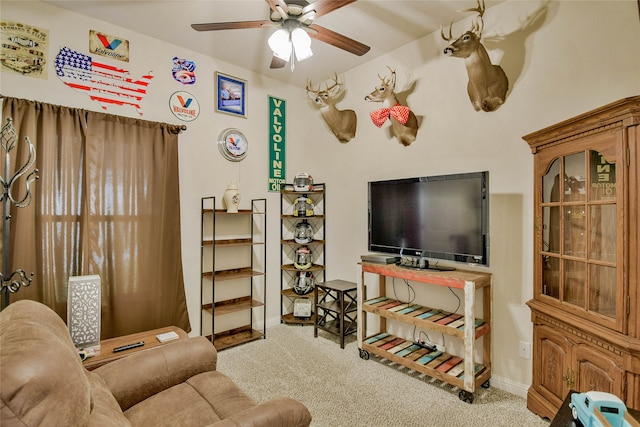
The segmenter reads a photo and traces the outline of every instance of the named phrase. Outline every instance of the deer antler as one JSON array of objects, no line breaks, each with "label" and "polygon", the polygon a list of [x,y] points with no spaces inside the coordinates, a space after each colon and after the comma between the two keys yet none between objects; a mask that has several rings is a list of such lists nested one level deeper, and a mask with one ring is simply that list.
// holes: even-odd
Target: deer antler
[{"label": "deer antler", "polygon": [[306,91],[309,92],[316,92],[320,89],[314,89],[312,86],[312,81],[308,79],[307,80],[306,87]]},{"label": "deer antler", "polygon": [[471,8],[463,10],[462,12],[477,12],[478,16],[474,20],[472,24],[471,31],[479,35],[482,33],[484,24],[482,19],[485,11],[485,5],[484,0],[477,0],[477,8]]},{"label": "deer antler", "polygon": [[480,15],[474,19],[471,29],[472,32],[476,34],[480,37],[482,33],[484,25],[483,18],[482,20],[482,15]]},{"label": "deer antler", "polygon": [[[478,16],[474,18],[470,30],[472,32],[480,37],[482,33],[484,25],[483,21],[483,17],[485,10],[485,5],[484,0],[477,0],[477,7],[460,10],[458,12],[477,12]],[[452,35],[452,27],[453,21],[450,22],[448,37],[445,34],[442,26],[440,27],[441,31],[441,37],[446,41],[450,41],[455,38]]]},{"label": "deer antler", "polygon": [[445,36],[442,25],[440,27],[441,32],[441,36],[445,41],[449,41],[453,39],[452,34],[452,27],[453,21],[451,21],[449,28],[449,35],[447,36]]},{"label": "deer antler", "polygon": [[395,90],[396,78],[396,73],[395,69],[390,68],[392,67],[387,66],[391,73],[391,85]]},{"label": "deer antler", "polygon": [[388,66],[387,67],[391,73],[390,79],[385,76],[381,76],[379,73],[378,75],[379,79],[381,80],[381,84],[384,86],[391,87],[395,87],[395,70]]},{"label": "deer antler", "polygon": [[[342,84],[339,79],[337,74],[334,70],[333,76],[328,78],[324,85],[324,89],[320,83],[317,88],[314,88],[311,80],[307,79],[306,91],[317,95],[324,94],[325,97],[333,97],[339,93],[342,89]],[[333,84],[329,83],[333,81]],[[337,90],[333,90],[337,88]]]},{"label": "deer antler", "polygon": [[[333,94],[333,96],[337,95],[342,89],[342,84],[339,80],[337,73],[334,70],[334,75],[328,79],[334,82],[333,83],[330,87],[328,82],[326,85],[326,87],[325,91]],[[334,94],[334,88],[338,87],[336,88],[338,88]]]},{"label": "deer antler", "polygon": [[484,13],[485,9],[485,5],[484,0],[477,0],[477,2],[478,6],[475,8],[471,8],[463,10],[462,11],[462,12],[466,12],[473,11],[478,12],[479,16],[482,17]]}]

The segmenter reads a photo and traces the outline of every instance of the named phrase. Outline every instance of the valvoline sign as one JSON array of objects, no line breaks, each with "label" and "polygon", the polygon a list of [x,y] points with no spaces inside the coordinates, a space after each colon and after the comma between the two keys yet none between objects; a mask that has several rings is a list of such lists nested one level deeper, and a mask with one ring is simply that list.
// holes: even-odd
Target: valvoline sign
[{"label": "valvoline sign", "polygon": [[179,119],[183,121],[193,121],[198,117],[200,110],[199,103],[193,95],[184,91],[179,91],[172,94],[169,101],[169,105],[172,113]]}]

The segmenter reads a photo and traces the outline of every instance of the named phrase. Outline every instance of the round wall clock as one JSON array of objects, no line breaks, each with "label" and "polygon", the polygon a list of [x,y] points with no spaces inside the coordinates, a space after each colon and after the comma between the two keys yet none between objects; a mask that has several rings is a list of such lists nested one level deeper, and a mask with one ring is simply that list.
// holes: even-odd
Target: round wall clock
[{"label": "round wall clock", "polygon": [[226,128],[219,134],[217,144],[218,144],[218,148],[223,157],[230,161],[241,161],[246,155],[248,151],[248,141],[242,132],[234,128]]}]

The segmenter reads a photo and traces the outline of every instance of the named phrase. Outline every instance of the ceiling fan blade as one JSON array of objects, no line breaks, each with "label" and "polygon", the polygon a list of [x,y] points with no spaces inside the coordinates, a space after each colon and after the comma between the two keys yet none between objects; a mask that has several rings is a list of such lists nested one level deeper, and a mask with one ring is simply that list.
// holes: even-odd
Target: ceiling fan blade
[{"label": "ceiling fan blade", "polygon": [[283,19],[287,19],[288,18],[289,10],[288,6],[284,0],[265,0],[273,11],[281,15]]},{"label": "ceiling fan blade", "polygon": [[197,31],[211,31],[220,30],[239,29],[256,28],[260,28],[266,26],[273,26],[273,22],[269,20],[257,20],[255,21],[247,21],[227,22],[211,23],[195,24],[191,24],[192,28]]},{"label": "ceiling fan blade", "polygon": [[302,13],[303,15],[308,12],[314,10],[316,11],[315,18],[325,15],[337,9],[357,1],[358,0],[318,0],[312,3],[311,3],[303,8]]},{"label": "ceiling fan blade", "polygon": [[342,49],[359,56],[363,55],[369,51],[370,47],[348,37],[316,24],[312,24],[307,27],[314,31],[309,32],[310,37],[321,41]]},{"label": "ceiling fan blade", "polygon": [[277,57],[274,55],[271,62],[270,67],[272,69],[284,68],[285,64],[286,66],[286,61]]}]

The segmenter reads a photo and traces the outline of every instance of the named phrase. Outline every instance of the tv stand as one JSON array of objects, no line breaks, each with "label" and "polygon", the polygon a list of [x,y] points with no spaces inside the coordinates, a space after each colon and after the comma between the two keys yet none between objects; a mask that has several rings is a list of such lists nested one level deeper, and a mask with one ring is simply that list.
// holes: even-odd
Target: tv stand
[{"label": "tv stand", "polygon": [[[488,388],[491,375],[491,289],[492,275],[488,273],[459,270],[453,271],[437,271],[361,262],[361,273],[358,284],[358,344],[361,359],[369,359],[369,354],[373,354],[450,384],[460,389],[459,399],[472,404],[474,398],[473,394],[478,387]],[[402,303],[386,296],[386,277],[395,277],[427,285],[441,286],[464,290],[464,314],[453,313],[412,303]],[[450,337],[461,339],[464,343],[464,354],[458,356],[437,350],[428,350],[416,344],[410,339],[400,338],[387,332],[387,319],[413,325],[425,330],[439,332]],[[365,273],[378,275],[378,295],[366,295]],[[367,314],[379,316],[380,330],[367,337]],[[482,291],[483,320],[475,318],[476,291]],[[482,361],[476,362],[474,358],[478,338],[483,338],[481,348]]]}]

